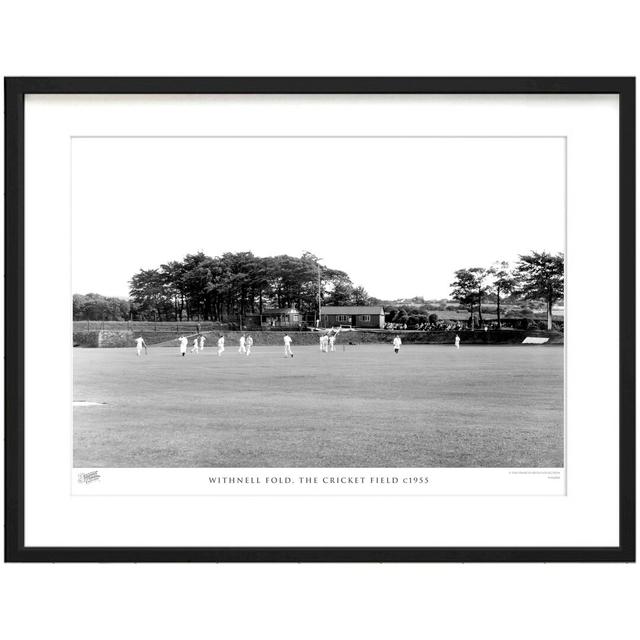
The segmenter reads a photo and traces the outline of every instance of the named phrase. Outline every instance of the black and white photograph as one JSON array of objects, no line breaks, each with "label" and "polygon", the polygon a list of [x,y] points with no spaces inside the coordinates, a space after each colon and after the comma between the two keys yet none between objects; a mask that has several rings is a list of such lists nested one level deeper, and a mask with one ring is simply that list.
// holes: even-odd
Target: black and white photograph
[{"label": "black and white photograph", "polygon": [[77,468],[539,468],[561,470],[564,466],[564,364],[566,177],[566,139],[561,136],[328,136],[74,137],[71,143],[73,334],[73,465]]}]

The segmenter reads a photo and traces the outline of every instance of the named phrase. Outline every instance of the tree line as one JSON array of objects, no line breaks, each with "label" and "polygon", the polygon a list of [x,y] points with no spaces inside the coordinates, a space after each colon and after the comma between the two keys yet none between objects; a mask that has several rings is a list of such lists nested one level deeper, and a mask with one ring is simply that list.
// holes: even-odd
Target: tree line
[{"label": "tree line", "polygon": [[534,252],[519,256],[519,261],[512,267],[507,261],[497,262],[488,268],[477,267],[460,269],[455,272],[455,280],[451,284],[452,298],[469,310],[471,317],[477,309],[479,325],[483,325],[482,304],[490,295],[495,302],[498,328],[501,328],[501,303],[507,296],[528,300],[545,302],[547,312],[547,329],[552,330],[552,306],[564,296],[564,255],[560,253],[553,255],[548,252]]},{"label": "tree line", "polygon": [[215,258],[201,252],[187,255],[182,261],[172,261],[153,269],[144,269],[134,274],[130,282],[131,315],[139,319],[176,320],[201,320],[222,321],[251,313],[260,313],[269,308],[296,308],[302,313],[315,313],[318,307],[318,295],[323,304],[369,304],[371,299],[363,287],[355,286],[346,272],[321,264],[318,258],[309,252],[303,253],[301,257],[286,255],[259,257],[250,252],[226,253]]},{"label": "tree line", "polygon": [[[299,257],[286,255],[259,257],[250,252],[228,253],[214,258],[201,252],[187,255],[182,261],[171,261],[152,269],[142,269],[132,276],[130,283],[130,300],[108,297],[93,293],[73,296],[73,320],[156,320],[160,321],[195,320],[227,321],[249,313],[262,313],[264,309],[294,307],[304,314],[318,313],[318,295],[322,305],[382,305],[395,314],[388,321],[403,323],[415,309],[388,309],[391,303],[370,296],[363,287],[354,285],[346,272],[321,264],[317,257],[307,251]],[[483,325],[483,305],[490,301],[496,305],[497,323],[500,328],[503,301],[527,300],[545,302],[547,309],[547,327],[552,328],[552,305],[564,296],[564,257],[561,253],[554,255],[544,252],[532,252],[521,256],[515,266],[503,261],[486,268],[474,267],[455,270],[455,279],[451,284],[451,298],[468,310],[471,318],[477,313],[478,324]]]},{"label": "tree line", "polygon": [[86,294],[73,294],[73,320],[89,320],[93,321],[106,320],[125,320],[130,318],[131,305],[128,300],[116,297],[108,297],[95,293],[90,293]]}]

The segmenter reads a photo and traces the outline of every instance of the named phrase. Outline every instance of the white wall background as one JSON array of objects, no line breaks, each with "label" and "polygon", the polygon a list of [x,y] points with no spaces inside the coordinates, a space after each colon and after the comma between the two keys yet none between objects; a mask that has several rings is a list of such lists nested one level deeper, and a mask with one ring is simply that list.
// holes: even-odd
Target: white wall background
[{"label": "white wall background", "polygon": [[[534,4],[503,1],[414,2],[336,1],[305,3],[299,1],[185,2],[115,0],[97,5],[61,0],[3,3],[0,15],[0,66],[3,75],[635,75],[640,73],[637,2],[614,0],[603,2],[543,0]],[[11,639],[44,637],[72,639],[209,637],[224,638],[506,638],[631,637],[638,628],[637,600],[640,593],[639,566],[539,565],[402,565],[278,566],[140,565],[112,566],[88,565],[0,566],[0,629]]]}]

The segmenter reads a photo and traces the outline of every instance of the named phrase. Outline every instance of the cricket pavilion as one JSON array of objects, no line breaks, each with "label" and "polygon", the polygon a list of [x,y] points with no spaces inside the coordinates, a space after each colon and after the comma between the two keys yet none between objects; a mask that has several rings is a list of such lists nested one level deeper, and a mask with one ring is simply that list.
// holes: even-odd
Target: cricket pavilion
[{"label": "cricket pavilion", "polygon": [[364,328],[383,329],[385,325],[385,319],[384,308],[381,306],[322,306],[320,314],[320,326],[325,327],[344,326],[348,326],[356,328]]}]

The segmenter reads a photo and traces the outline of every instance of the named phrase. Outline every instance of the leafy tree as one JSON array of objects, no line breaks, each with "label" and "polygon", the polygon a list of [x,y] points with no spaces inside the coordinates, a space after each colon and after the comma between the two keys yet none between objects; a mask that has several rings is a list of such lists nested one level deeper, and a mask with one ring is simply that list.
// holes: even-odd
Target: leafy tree
[{"label": "leafy tree", "polygon": [[190,254],[186,256],[183,262],[183,281],[186,294],[186,309],[188,319],[197,318],[198,320],[210,318],[211,294],[214,288],[211,269],[212,265],[212,259],[201,252],[194,254]]},{"label": "leafy tree", "polygon": [[504,261],[500,261],[495,263],[487,272],[492,278],[491,291],[496,295],[496,311],[498,328],[501,329],[501,308],[500,310],[501,297],[508,296],[514,291],[516,284],[516,279],[511,270],[508,262]]},{"label": "leafy tree", "polygon": [[474,275],[476,286],[476,293],[478,309],[478,318],[481,326],[483,322],[482,315],[482,303],[483,299],[489,290],[489,286],[486,281],[489,275],[488,270],[480,267],[476,267],[468,270]]},{"label": "leafy tree", "polygon": [[525,299],[532,300],[540,300],[546,302],[547,312],[547,329],[552,330],[552,309],[554,302],[562,298],[564,294],[564,256],[561,252],[554,256],[546,252],[534,252],[528,255],[521,255],[517,266],[516,273],[518,281],[518,290]]},{"label": "leafy tree", "polygon": [[165,293],[172,300],[175,319],[181,319],[185,310],[187,291],[185,281],[186,268],[183,263],[176,261],[172,261],[168,263],[161,265],[160,271],[164,279]]},{"label": "leafy tree", "polygon": [[404,324],[408,323],[409,315],[405,308],[400,308],[396,313],[393,318],[392,322],[400,324]]},{"label": "leafy tree", "polygon": [[336,304],[354,304],[354,298],[363,299],[367,293],[360,287],[355,293],[351,281],[346,273],[320,264],[316,256],[307,252],[300,257],[285,255],[258,257],[250,252],[226,253],[215,258],[200,252],[188,255],[181,261],[172,261],[162,265],[158,269],[142,270],[135,274],[130,281],[130,296],[138,315],[148,317],[151,313],[161,319],[193,318],[219,320],[231,318],[235,319],[248,313],[263,312],[264,306],[295,307],[303,313],[311,313],[317,310],[318,298],[333,296]]},{"label": "leafy tree", "polygon": [[476,304],[478,308],[478,316],[480,324],[482,324],[482,301],[489,289],[489,287],[486,281],[489,274],[486,269],[478,267],[462,269],[455,271],[456,279],[451,283],[452,291],[452,298],[468,309],[472,317]]},{"label": "leafy tree", "polygon": [[129,318],[130,308],[129,301],[115,297],[107,297],[94,293],[89,293],[84,295],[76,294],[73,295],[73,320],[110,320],[121,321]]},{"label": "leafy tree", "polygon": [[84,319],[84,302],[85,296],[78,294],[74,294],[72,298],[72,304],[73,320],[80,320]]},{"label": "leafy tree", "polygon": [[455,272],[455,279],[450,286],[452,288],[451,295],[452,299],[456,300],[472,314],[474,310],[476,302],[477,281],[474,274],[468,269],[460,269]]},{"label": "leafy tree", "polygon": [[343,282],[338,281],[334,286],[328,298],[328,304],[335,306],[347,306],[351,304],[354,296],[354,290],[350,283],[342,281]]},{"label": "leafy tree", "polygon": [[394,319],[399,310],[397,307],[393,306],[387,306],[389,305],[385,306],[385,322],[389,323],[394,322]]},{"label": "leafy tree", "polygon": [[150,269],[146,270],[142,270],[133,276],[130,282],[130,292],[131,298],[139,305],[141,312],[152,312],[158,319],[162,319],[162,312],[166,305],[168,298],[166,294],[166,281],[162,273],[157,269]]},{"label": "leafy tree", "polygon": [[353,289],[352,296],[352,301],[354,305],[359,306],[366,306],[371,304],[370,298],[366,290],[362,286],[358,286]]}]

